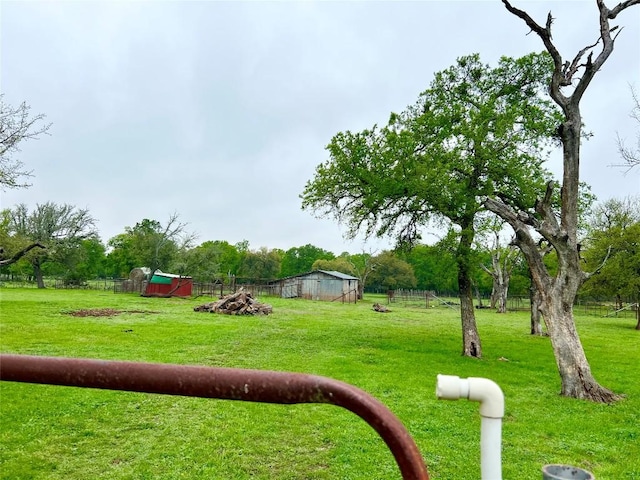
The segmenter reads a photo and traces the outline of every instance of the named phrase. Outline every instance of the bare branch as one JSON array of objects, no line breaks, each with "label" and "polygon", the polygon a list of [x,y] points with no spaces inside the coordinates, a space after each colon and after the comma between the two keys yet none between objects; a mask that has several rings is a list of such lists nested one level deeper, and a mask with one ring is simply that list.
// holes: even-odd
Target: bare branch
[{"label": "bare branch", "polygon": [[596,274],[600,272],[605,265],[609,258],[611,253],[612,247],[610,244],[604,259],[603,260],[597,268],[592,272],[584,272],[583,275],[585,279],[585,280]]},{"label": "bare branch", "polygon": [[640,0],[627,0],[625,1],[620,3],[615,7],[612,9],[608,11],[608,18],[611,19],[615,19],[618,14],[625,9],[631,6],[638,4],[640,4]]},{"label": "bare branch", "polygon": [[0,189],[24,188],[30,185],[23,180],[32,176],[32,171],[25,169],[23,162],[12,157],[12,154],[20,151],[19,146],[20,142],[31,139],[36,139],[43,134],[47,134],[51,124],[38,125],[45,117],[42,113],[30,118],[30,107],[24,102],[16,108],[4,103],[3,97],[0,93]]},{"label": "bare branch", "polygon": [[31,250],[35,248],[40,248],[45,249],[45,246],[37,242],[35,242],[24,248],[18,252],[12,257],[7,259],[0,260],[0,266],[5,266],[10,265],[18,261]]},{"label": "bare branch", "polygon": [[[577,104],[595,74],[604,63],[613,50],[613,43],[620,31],[619,29],[613,39],[610,34],[617,30],[618,26],[610,27],[609,20],[615,18],[619,13],[627,8],[640,3],[640,0],[628,0],[619,4],[610,11],[606,6],[603,0],[596,0],[600,13],[600,36],[596,42],[583,48],[577,53],[572,62],[563,62],[562,57],[552,41],[551,27],[554,20],[549,11],[544,29],[528,13],[511,5],[508,0],[501,0],[509,12],[520,18],[540,37],[549,53],[553,59],[555,67],[550,87],[550,94],[556,103],[564,108],[570,101]],[[584,73],[579,80],[573,93],[569,98],[565,96],[559,91],[563,87],[571,86],[575,76],[580,68],[584,69]],[[588,55],[586,63],[581,63],[583,56],[589,51],[596,47],[601,41],[603,45],[602,50],[593,61],[593,51]]]},{"label": "bare branch", "polygon": [[574,59],[570,65],[567,61],[563,67],[564,85],[571,85],[573,77],[577,71],[581,67],[586,67],[592,63],[592,53],[591,51],[588,57],[587,62],[588,63],[580,64],[581,59],[586,52],[596,47],[600,41],[600,38],[593,44],[585,47],[577,53]]},{"label": "bare branch", "polygon": [[563,72],[565,64],[560,53],[552,42],[551,27],[553,20],[550,11],[547,17],[546,27],[544,29],[538,24],[524,11],[514,7],[510,4],[508,0],[501,0],[509,12],[520,18],[540,37],[553,60],[554,64],[554,69],[549,90],[549,93],[555,102],[564,109],[570,100],[561,93],[560,88],[564,86],[570,85],[570,81],[567,85]]},{"label": "bare branch", "polygon": [[627,147],[624,141],[617,132],[617,141],[618,151],[625,163],[621,165],[614,165],[612,166],[626,167],[625,175],[636,166],[640,165],[640,98],[634,88],[632,86],[631,91],[634,104],[630,114],[631,118],[635,119],[638,124],[638,132],[636,135],[636,143],[635,147]]}]

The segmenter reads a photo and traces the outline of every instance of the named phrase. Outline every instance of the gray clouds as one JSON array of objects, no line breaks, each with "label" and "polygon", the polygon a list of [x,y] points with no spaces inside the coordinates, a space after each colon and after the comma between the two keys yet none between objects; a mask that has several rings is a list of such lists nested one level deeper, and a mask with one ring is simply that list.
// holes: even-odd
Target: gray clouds
[{"label": "gray clouds", "polygon": [[[520,56],[543,46],[521,21],[507,13],[499,2],[441,2],[3,2],[1,80],[6,102],[16,104],[24,100],[53,123],[50,136],[24,145],[20,157],[36,174],[31,189],[3,193],[3,208],[18,203],[65,202],[88,208],[96,218],[104,241],[145,217],[163,221],[176,210],[202,240],[249,240],[251,247],[288,248],[309,243],[335,252],[360,250],[363,241],[347,242],[341,238],[342,230],[331,220],[318,220],[300,209],[299,195],[318,164],[326,160],[324,147],[338,130],[358,130],[387,120],[390,112],[404,109],[428,86],[434,72],[450,66],[458,56],[479,52],[484,61],[494,63],[501,55]],[[627,26],[617,41],[616,50],[589,90],[582,106],[586,125],[596,135],[583,148],[582,177],[601,199],[640,192],[638,172],[625,175],[607,165],[617,162],[615,132],[632,139],[635,126],[628,116],[632,103],[627,84],[640,82],[640,7],[620,15],[616,22]],[[526,2],[526,8],[542,23],[550,9],[555,13],[554,38],[567,58],[596,38],[597,30],[596,2]],[[558,171],[557,154],[551,168]]]}]

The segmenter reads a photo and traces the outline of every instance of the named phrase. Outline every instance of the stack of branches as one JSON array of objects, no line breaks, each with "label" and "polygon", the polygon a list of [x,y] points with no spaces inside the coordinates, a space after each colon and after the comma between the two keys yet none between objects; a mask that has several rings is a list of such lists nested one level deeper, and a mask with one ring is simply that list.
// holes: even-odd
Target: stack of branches
[{"label": "stack of branches", "polygon": [[219,300],[194,307],[194,311],[214,313],[219,313],[233,315],[267,315],[272,313],[273,309],[271,305],[261,303],[254,299],[251,293],[240,289],[238,292],[221,297]]}]

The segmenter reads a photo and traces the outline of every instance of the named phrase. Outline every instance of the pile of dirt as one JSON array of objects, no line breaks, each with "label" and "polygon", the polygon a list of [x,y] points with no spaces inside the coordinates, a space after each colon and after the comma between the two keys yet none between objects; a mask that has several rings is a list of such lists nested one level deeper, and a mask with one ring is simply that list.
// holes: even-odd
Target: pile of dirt
[{"label": "pile of dirt", "polygon": [[241,289],[233,294],[227,295],[214,302],[207,303],[199,306],[194,307],[194,311],[214,313],[219,313],[233,315],[267,315],[272,313],[273,309],[271,305],[261,303],[254,299],[251,293]]}]

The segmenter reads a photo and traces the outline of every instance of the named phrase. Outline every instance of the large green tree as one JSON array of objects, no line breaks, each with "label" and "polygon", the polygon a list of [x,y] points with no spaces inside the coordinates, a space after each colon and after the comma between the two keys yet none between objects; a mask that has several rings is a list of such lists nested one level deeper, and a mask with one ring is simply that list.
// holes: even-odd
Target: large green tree
[{"label": "large green tree", "polygon": [[348,256],[342,255],[334,259],[320,259],[315,261],[312,266],[311,270],[337,271],[349,275],[353,275],[355,274],[352,263],[349,260]]},{"label": "large green tree", "polygon": [[73,265],[68,271],[68,275],[69,279],[82,282],[87,279],[94,278],[104,278],[106,275],[106,247],[99,238],[96,236],[81,241],[77,256]]},{"label": "large green tree", "polygon": [[457,291],[457,279],[456,268],[455,249],[452,250],[450,244],[443,239],[433,245],[418,244],[406,252],[401,252],[401,257],[413,267],[417,282],[417,288],[442,293],[451,293]]},{"label": "large green tree", "polygon": [[281,269],[281,263],[283,254],[282,250],[270,249],[263,247],[256,250],[249,250],[244,253],[238,276],[244,280],[253,283],[262,283],[276,278]]},{"label": "large green tree", "polygon": [[191,276],[197,281],[203,282],[226,281],[228,277],[236,274],[240,266],[241,261],[240,254],[235,246],[231,245],[225,241],[205,241],[200,245],[187,251],[183,257],[184,266],[180,269]]},{"label": "large green tree", "polygon": [[186,230],[187,225],[179,220],[179,215],[174,212],[164,224],[156,220],[144,219],[133,227],[125,227],[125,232],[116,236],[109,240],[108,244],[111,250],[108,256],[111,267],[116,275],[125,278],[134,267],[149,267],[151,277],[156,270],[169,269],[178,261],[178,255],[190,247],[195,236]]},{"label": "large green tree", "polygon": [[[593,296],[616,298],[616,308],[622,308],[622,298],[632,299],[636,303],[640,302],[640,197],[630,197],[625,199],[611,199],[604,202],[595,208],[591,217],[589,234],[582,249],[587,269],[599,272],[589,279],[582,288],[581,293]],[[638,322],[636,328],[640,330],[640,309],[637,309]]]},{"label": "large green tree", "polygon": [[19,204],[15,208],[7,210],[9,233],[32,245],[42,245],[47,248],[30,251],[27,256],[33,269],[33,273],[39,288],[45,288],[43,276],[43,265],[48,262],[64,263],[71,255],[75,255],[81,246],[81,241],[96,236],[95,221],[87,209],[79,209],[71,205],[49,202],[37,205],[31,213],[25,204]]},{"label": "large green tree", "polygon": [[303,246],[291,248],[285,251],[282,259],[280,277],[287,277],[311,271],[313,264],[316,260],[330,260],[335,258],[334,254],[319,247],[309,244]]},{"label": "large green tree", "polygon": [[394,252],[388,251],[384,251],[375,257],[375,269],[369,274],[368,285],[372,288],[387,290],[414,288],[416,287],[416,278],[411,265],[397,256]]},{"label": "large green tree", "polygon": [[338,133],[328,145],[330,159],[317,167],[313,180],[308,182],[301,196],[303,209],[311,209],[319,215],[330,215],[348,225],[350,237],[362,231],[365,235],[394,236],[402,243],[412,243],[418,238],[420,230],[432,220],[453,224],[458,234],[458,242],[455,253],[461,309],[463,355],[481,357],[481,345],[476,324],[473,303],[472,272],[475,267],[472,257],[477,215],[483,210],[482,196],[498,194],[516,204],[531,204],[545,178],[541,164],[546,146],[553,135],[558,121],[557,110],[543,96],[553,66],[548,54],[531,54],[519,59],[502,57],[495,69],[482,63],[478,55],[463,56],[450,68],[437,73],[429,88],[421,94],[417,103],[399,114],[392,113],[387,125],[353,133],[349,131]]}]

